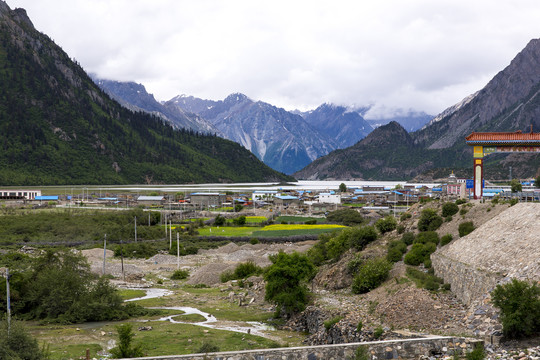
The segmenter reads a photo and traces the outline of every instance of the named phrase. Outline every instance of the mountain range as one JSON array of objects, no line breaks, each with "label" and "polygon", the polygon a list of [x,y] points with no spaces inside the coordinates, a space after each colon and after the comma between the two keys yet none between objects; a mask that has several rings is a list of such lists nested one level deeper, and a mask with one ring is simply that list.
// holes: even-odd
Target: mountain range
[{"label": "mountain range", "polygon": [[0,185],[122,184],[129,183],[249,182],[258,181],[293,181],[294,179],[268,167],[242,146],[217,136],[173,127],[170,122],[146,112],[129,110],[112,99],[98,87],[78,64],[72,61],[66,53],[47,36],[37,31],[23,8],[11,10],[5,2],[0,1],[0,150]]},{"label": "mountain range", "polygon": [[[298,179],[394,179],[415,178],[425,180],[446,177],[452,169],[460,176],[472,176],[472,149],[465,144],[465,137],[472,132],[508,132],[517,131],[530,132],[531,128],[537,132],[540,127],[540,39],[532,39],[518,55],[482,89],[442,112],[421,129],[409,134],[396,121],[377,128],[363,140],[349,148],[335,151],[315,161],[293,175]],[[485,160],[485,177],[495,179],[508,179],[510,166],[514,176],[523,178],[540,175],[540,154],[520,154],[492,154]]]},{"label": "mountain range", "polygon": [[424,113],[403,112],[400,116],[386,119],[366,120],[362,116],[370,107],[366,107],[353,109],[333,104],[323,104],[316,109],[304,112],[298,111],[288,111],[261,101],[254,101],[242,93],[234,93],[222,100],[208,100],[186,95],[178,95],[165,102],[158,102],[146,90],[143,85],[132,82],[121,82],[94,78],[97,84],[115,99],[128,108],[145,111],[160,116],[178,127],[201,132],[208,132],[237,142],[253,153],[266,164],[279,171],[290,174],[304,167],[316,159],[336,149],[346,148],[360,141],[376,127],[391,121],[399,122],[410,131],[416,130],[429,121],[432,117]]}]

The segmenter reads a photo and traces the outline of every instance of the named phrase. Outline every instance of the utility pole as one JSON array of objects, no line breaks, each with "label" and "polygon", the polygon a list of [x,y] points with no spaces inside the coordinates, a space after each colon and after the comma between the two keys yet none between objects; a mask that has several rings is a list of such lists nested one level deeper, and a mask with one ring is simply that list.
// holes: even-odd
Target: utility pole
[{"label": "utility pole", "polygon": [[106,263],[106,235],[105,233],[104,240],[104,248],[103,265],[103,275],[105,275]]},{"label": "utility pole", "polygon": [[137,242],[137,219],[135,215],[134,220],[134,227],[135,231],[134,229],[135,237],[135,242]]},{"label": "utility pole", "polygon": [[170,220],[169,236],[170,238],[170,250],[172,247],[172,220]]},{"label": "utility pole", "polygon": [[179,263],[180,263],[179,258],[180,254],[179,256],[179,248],[180,250],[179,243],[179,234],[177,231],[177,271],[179,268]]},{"label": "utility pole", "polygon": [[148,216],[148,225],[150,228],[151,224],[151,216],[149,211]]},{"label": "utility pole", "polygon": [[11,317],[10,302],[10,298],[9,275],[9,270],[10,269],[6,268],[6,286],[7,306],[7,315],[8,333],[8,337],[10,333],[10,323]]},{"label": "utility pole", "polygon": [[123,249],[123,241],[121,238],[121,249],[120,247],[121,253],[121,268],[123,280],[125,283],[125,277],[124,266]]}]

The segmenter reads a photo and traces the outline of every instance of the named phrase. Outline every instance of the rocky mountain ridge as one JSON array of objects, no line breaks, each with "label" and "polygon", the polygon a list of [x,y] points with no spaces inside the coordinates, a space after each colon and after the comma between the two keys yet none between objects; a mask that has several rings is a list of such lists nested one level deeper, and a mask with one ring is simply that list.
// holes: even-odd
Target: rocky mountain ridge
[{"label": "rocky mountain ridge", "polygon": [[[401,143],[402,139],[398,138],[374,151],[365,151],[370,140],[365,139],[355,146],[331,153],[297,172],[295,176],[300,179],[339,179],[343,174],[345,178],[370,180],[381,179],[410,179],[437,168],[454,169],[458,170],[465,169],[472,177],[472,149],[465,144],[464,138],[474,131],[482,132],[531,131],[531,126],[536,133],[540,130],[540,39],[534,39],[519,53],[505,69],[500,72],[481,90],[441,113],[420,130],[410,134],[413,141],[413,147],[408,141]],[[508,170],[511,166],[513,175],[519,177],[533,177],[540,174],[540,154],[491,154],[485,161],[485,176],[490,179],[507,179]],[[378,127],[387,133],[378,133],[381,138],[395,136],[395,127]],[[407,152],[407,156],[402,156],[403,152]]]}]

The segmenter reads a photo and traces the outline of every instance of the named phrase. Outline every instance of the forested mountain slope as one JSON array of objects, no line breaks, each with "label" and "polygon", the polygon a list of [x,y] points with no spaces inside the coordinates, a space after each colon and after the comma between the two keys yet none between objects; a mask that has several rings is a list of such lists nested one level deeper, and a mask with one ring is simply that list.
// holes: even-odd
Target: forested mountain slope
[{"label": "forested mountain slope", "polygon": [[47,36],[36,31],[23,9],[12,10],[0,0],[0,168],[0,185],[89,184],[108,184],[157,182],[162,183],[264,181],[293,180],[269,168],[248,151],[236,143],[213,136],[200,135],[191,131],[177,131],[160,119],[144,113],[135,113],[119,105],[95,85],[82,68],[71,60],[66,53]]}]

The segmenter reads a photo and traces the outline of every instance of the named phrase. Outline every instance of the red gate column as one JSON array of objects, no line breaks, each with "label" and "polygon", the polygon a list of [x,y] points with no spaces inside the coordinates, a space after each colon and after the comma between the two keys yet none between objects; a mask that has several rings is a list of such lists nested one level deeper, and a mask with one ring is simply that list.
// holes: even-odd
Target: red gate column
[{"label": "red gate column", "polygon": [[483,170],[483,146],[474,146],[474,199],[481,199],[482,197]]}]

